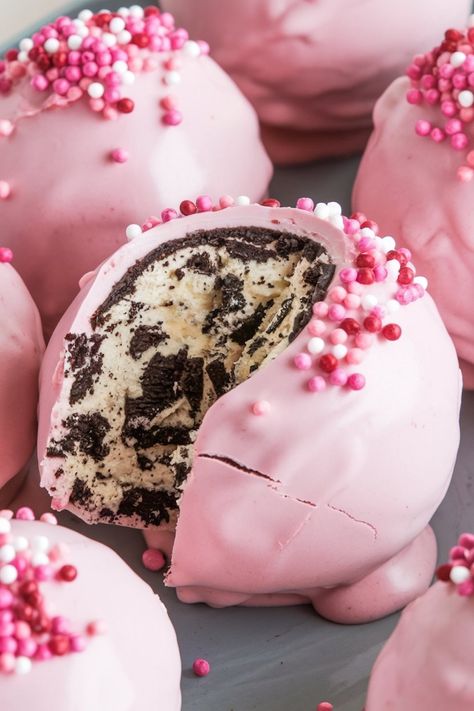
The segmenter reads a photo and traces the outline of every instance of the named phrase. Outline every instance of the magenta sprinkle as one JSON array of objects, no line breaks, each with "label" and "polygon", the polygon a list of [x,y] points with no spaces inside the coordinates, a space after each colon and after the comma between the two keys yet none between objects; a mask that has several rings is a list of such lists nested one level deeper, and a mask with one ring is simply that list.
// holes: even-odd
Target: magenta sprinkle
[{"label": "magenta sprinkle", "polygon": [[193,671],[196,676],[201,677],[207,676],[210,672],[211,668],[209,663],[206,659],[198,658],[193,663]]},{"label": "magenta sprinkle", "polygon": [[142,557],[142,562],[145,568],[151,571],[156,572],[160,570],[164,567],[166,562],[163,554],[160,550],[149,548],[143,552]]}]

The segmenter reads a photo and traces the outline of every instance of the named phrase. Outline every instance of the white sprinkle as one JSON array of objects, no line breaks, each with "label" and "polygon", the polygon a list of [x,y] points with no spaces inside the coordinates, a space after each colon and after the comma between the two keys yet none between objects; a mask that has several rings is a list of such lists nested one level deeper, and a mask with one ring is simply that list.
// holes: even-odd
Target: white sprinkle
[{"label": "white sprinkle", "polygon": [[110,21],[109,25],[109,29],[111,33],[117,34],[124,30],[126,25],[125,26],[125,21],[120,17],[115,17]]},{"label": "white sprinkle", "polygon": [[30,38],[25,38],[21,40],[19,44],[19,48],[20,50],[25,52],[29,52],[34,46],[33,40]]},{"label": "white sprinkle", "polygon": [[419,284],[420,285],[426,290],[428,286],[428,281],[426,277],[422,276],[416,276],[413,280],[414,285],[415,284]]},{"label": "white sprinkle", "polygon": [[179,72],[174,70],[166,72],[165,73],[163,79],[165,83],[169,86],[179,84],[181,80],[181,76]]},{"label": "white sprinkle", "polygon": [[458,98],[459,103],[462,107],[467,108],[471,107],[474,103],[474,94],[468,90],[464,90],[459,93]]},{"label": "white sprinkle", "polygon": [[23,675],[27,674],[31,671],[32,665],[30,658],[23,656],[18,656],[15,660],[14,672],[19,675]]},{"label": "white sprinkle", "polygon": [[3,563],[9,563],[13,561],[16,555],[15,549],[11,544],[6,544],[0,547],[0,561]]},{"label": "white sprinkle", "polygon": [[128,67],[127,63],[123,60],[116,60],[112,66],[113,71],[121,75],[128,71]]},{"label": "white sprinkle", "polygon": [[44,553],[48,551],[50,546],[50,541],[46,536],[42,535],[38,535],[33,538],[31,544],[32,550],[35,552],[44,552]]},{"label": "white sprinkle", "polygon": [[370,311],[378,304],[378,300],[376,296],[371,294],[367,294],[361,298],[361,302],[362,308],[366,311]]},{"label": "white sprinkle", "polygon": [[124,30],[118,34],[117,37],[117,41],[119,44],[126,45],[130,43],[132,38],[131,34],[128,30]]},{"label": "white sprinkle", "polygon": [[314,337],[309,340],[307,344],[307,348],[308,352],[314,355],[321,353],[324,349],[325,343],[323,339],[319,337]]},{"label": "white sprinkle", "polygon": [[451,65],[455,67],[459,67],[463,64],[466,59],[466,55],[465,53],[460,51],[455,51],[451,56],[450,61]]},{"label": "white sprinkle", "polygon": [[395,299],[391,299],[387,301],[386,306],[387,311],[392,314],[396,312],[400,309],[400,303]]},{"label": "white sprinkle", "polygon": [[189,40],[184,43],[182,50],[184,54],[190,57],[195,58],[200,56],[201,52],[200,47],[198,43],[192,40]]},{"label": "white sprinkle", "polygon": [[345,345],[341,344],[336,344],[331,349],[333,354],[338,360],[342,359],[347,355],[348,349]]},{"label": "white sprinkle", "polygon": [[383,245],[382,239],[380,236],[376,236],[372,239],[374,239],[374,245],[375,249],[380,250],[382,249],[382,243]]},{"label": "white sprinkle", "polygon": [[450,575],[450,579],[453,583],[458,584],[465,582],[471,578],[471,574],[469,569],[463,566],[454,566],[451,570]]},{"label": "white sprinkle", "polygon": [[126,236],[128,240],[131,240],[136,238],[142,235],[142,230],[139,224],[131,224],[127,226],[126,231]]},{"label": "white sprinkle", "polygon": [[101,38],[102,42],[109,48],[114,47],[117,43],[117,39],[115,35],[111,33],[104,33]]},{"label": "white sprinkle", "polygon": [[55,38],[50,38],[48,39],[47,39],[43,46],[45,50],[48,54],[52,54],[56,53],[59,49],[60,45],[59,40]]},{"label": "white sprinkle", "polygon": [[394,238],[390,236],[386,236],[382,238],[382,251],[386,254],[390,251],[394,250],[396,246],[396,243]]},{"label": "white sprinkle", "polygon": [[78,15],[78,19],[83,22],[87,22],[88,21],[93,17],[93,13],[92,11],[88,9],[83,9]]},{"label": "white sprinkle", "polygon": [[237,205],[241,206],[245,206],[250,205],[250,201],[251,202],[249,197],[244,195],[241,195],[237,197],[235,201]]},{"label": "white sprinkle", "polygon": [[68,48],[73,51],[77,51],[81,47],[82,43],[82,38],[81,36],[77,34],[73,34],[68,37],[67,42]]},{"label": "white sprinkle", "polygon": [[0,582],[6,585],[8,585],[16,581],[18,576],[18,572],[15,566],[7,564],[0,568]]},{"label": "white sprinkle", "polygon": [[328,211],[330,216],[339,216],[342,214],[342,210],[341,205],[337,202],[328,202],[327,205]]},{"label": "white sprinkle", "polygon": [[365,227],[360,230],[360,233],[361,237],[365,237],[368,238],[373,239],[376,237],[375,233],[371,228]]},{"label": "white sprinkle", "polygon": [[50,563],[49,558],[45,553],[41,552],[37,552],[33,554],[31,558],[31,562],[34,567],[42,565],[46,565]]},{"label": "white sprinkle", "polygon": [[122,84],[129,86],[134,84],[135,82],[136,77],[134,73],[130,71],[127,71],[122,74]]},{"label": "white sprinkle", "polygon": [[11,524],[9,520],[5,518],[1,517],[0,518],[0,534],[8,534],[11,530]]},{"label": "white sprinkle", "polygon": [[92,82],[87,89],[88,95],[93,99],[97,99],[101,98],[104,94],[105,89],[101,83],[97,82]]},{"label": "white sprinkle", "polygon": [[29,545],[28,539],[24,536],[16,536],[13,541],[13,545],[16,551],[18,552],[22,552],[28,549]]},{"label": "white sprinkle", "polygon": [[17,61],[24,63],[28,62],[29,58],[28,53],[27,51],[20,51],[17,57]]},{"label": "white sprinkle", "polygon": [[144,10],[141,6],[137,5],[131,5],[129,9],[130,15],[135,18],[139,18],[140,19],[144,17]]},{"label": "white sprinkle", "polygon": [[344,222],[342,216],[336,215],[330,215],[329,218],[329,222],[334,226],[339,229],[343,229],[344,225]]},{"label": "white sprinkle", "polygon": [[76,29],[76,33],[82,38],[89,36],[89,29],[85,26],[81,26],[83,27],[77,27]]},{"label": "white sprinkle", "polygon": [[329,216],[329,210],[327,204],[323,202],[319,202],[321,203],[317,203],[314,209],[314,214],[319,218],[325,220],[327,220]]},{"label": "white sprinkle", "polygon": [[401,266],[398,260],[394,259],[386,262],[385,267],[387,271],[388,276],[393,279],[397,279],[400,271]]},{"label": "white sprinkle", "polygon": [[117,12],[121,17],[127,18],[130,14],[130,12],[128,8],[126,7],[120,7]]}]

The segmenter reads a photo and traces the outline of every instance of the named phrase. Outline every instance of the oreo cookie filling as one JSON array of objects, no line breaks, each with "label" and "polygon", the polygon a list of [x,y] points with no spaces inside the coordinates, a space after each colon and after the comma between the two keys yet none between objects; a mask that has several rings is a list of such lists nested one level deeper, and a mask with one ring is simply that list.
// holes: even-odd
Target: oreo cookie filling
[{"label": "oreo cookie filling", "polygon": [[46,456],[58,460],[53,495],[58,501],[69,502],[89,521],[122,523],[142,527],[175,524],[180,496],[192,466],[194,441],[207,409],[220,397],[284,351],[311,318],[313,303],[324,298],[335,269],[324,247],[311,239],[275,229],[244,227],[192,232],[181,239],[165,242],[131,266],[91,317],[92,335],[71,332],[66,336],[63,393],[68,394],[69,414],[51,430]]}]

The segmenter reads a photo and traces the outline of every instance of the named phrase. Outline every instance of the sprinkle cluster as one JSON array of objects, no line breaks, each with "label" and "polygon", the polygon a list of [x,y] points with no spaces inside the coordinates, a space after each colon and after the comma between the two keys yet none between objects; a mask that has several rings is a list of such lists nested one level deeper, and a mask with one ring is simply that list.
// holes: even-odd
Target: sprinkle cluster
[{"label": "sprinkle cluster", "polygon": [[[17,82],[27,77],[36,91],[45,94],[45,106],[64,105],[86,98],[92,111],[100,113],[107,119],[115,119],[120,113],[127,114],[134,110],[134,101],[127,96],[127,88],[135,82],[136,73],[154,71],[162,64],[163,72],[162,81],[167,89],[179,83],[181,78],[179,70],[183,64],[180,54],[196,58],[209,52],[208,43],[190,41],[186,29],[176,28],[173,16],[153,6],[144,8],[135,5],[113,12],[102,10],[95,14],[89,10],[82,10],[76,19],[64,16],[43,27],[30,38],[24,38],[19,44],[19,49],[10,49],[0,63],[0,95],[8,93]],[[167,93],[161,100],[162,122],[170,127],[180,124],[183,118],[175,98]],[[0,124],[0,137],[10,135],[14,128],[10,121],[2,120]],[[0,199],[5,199],[5,187],[0,184]],[[124,163],[123,155],[118,154],[113,159]],[[160,61],[159,56],[164,53],[165,57]]]},{"label": "sprinkle cluster", "polygon": [[443,118],[441,125],[437,125],[426,119],[420,119],[416,122],[415,131],[420,136],[431,138],[436,143],[448,142],[455,151],[464,151],[466,163],[458,167],[457,176],[460,181],[465,182],[472,180],[474,173],[474,151],[471,147],[471,142],[466,129],[474,120],[474,26],[464,31],[450,29],[446,31],[444,39],[440,46],[423,55],[417,55],[406,72],[411,80],[411,87],[407,93],[407,102],[418,105],[425,103],[430,106],[439,105]]},{"label": "sprinkle cluster", "polygon": [[[3,509],[0,513],[0,674],[25,674],[31,671],[33,663],[72,653],[82,652],[86,646],[86,635],[93,636],[103,631],[101,622],[92,622],[87,625],[84,634],[76,634],[70,620],[60,615],[52,615],[41,587],[42,583],[69,584],[76,579],[78,572],[75,566],[65,562],[67,551],[65,545],[53,545],[45,534],[29,537],[13,534],[11,521],[14,512]],[[34,520],[34,514],[31,509],[24,507],[17,511],[16,518],[22,520]],[[39,520],[54,526],[57,522],[53,514],[44,514]]]},{"label": "sprinkle cluster", "polygon": [[[322,392],[329,385],[356,391],[365,388],[366,381],[363,373],[351,370],[362,362],[368,349],[378,340],[388,342],[398,341],[402,333],[401,327],[391,319],[401,306],[405,306],[424,296],[428,283],[425,277],[417,275],[408,248],[397,249],[393,236],[379,236],[377,224],[358,211],[349,218],[342,215],[341,206],[335,202],[314,204],[312,198],[302,197],[297,200],[296,209],[312,212],[344,232],[350,242],[353,263],[339,270],[325,299],[313,305],[313,318],[306,328],[307,341],[306,350],[297,354],[293,362],[294,367],[302,371],[316,369],[317,373],[308,379],[306,386],[310,393]],[[163,210],[160,217],[151,217],[142,225],[134,224],[127,226],[126,235],[129,240],[136,238],[155,226],[200,212],[217,211],[235,206],[245,206],[251,204],[248,196],[231,197],[225,194],[215,205],[209,196],[198,196],[195,201],[185,200],[180,203],[179,211],[169,208]],[[270,411],[270,405],[265,401],[257,401],[250,407],[254,415],[264,415]],[[278,200],[270,198],[260,202],[262,206],[276,208],[281,206]],[[378,283],[386,283],[391,287],[384,290],[384,299],[374,293]]]},{"label": "sprinkle cluster", "polygon": [[462,596],[474,596],[474,534],[468,533],[464,533],[459,537],[458,544],[451,549],[448,563],[440,566],[436,572],[436,576],[440,581],[449,582],[455,585],[458,593]]}]

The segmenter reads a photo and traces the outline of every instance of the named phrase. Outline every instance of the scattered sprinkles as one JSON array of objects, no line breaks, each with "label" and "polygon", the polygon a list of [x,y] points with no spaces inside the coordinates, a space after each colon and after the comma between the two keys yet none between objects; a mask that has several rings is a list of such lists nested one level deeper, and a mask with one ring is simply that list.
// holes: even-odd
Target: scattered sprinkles
[{"label": "scattered sprinkles", "polygon": [[407,70],[407,74],[411,81],[411,86],[406,95],[408,103],[415,105],[439,106],[443,119],[441,125],[436,125],[427,119],[419,119],[415,125],[415,131],[419,136],[431,138],[435,143],[448,142],[454,151],[464,152],[465,164],[458,167],[457,178],[462,182],[469,182],[474,177],[474,152],[466,129],[474,120],[474,25],[464,31],[449,29],[445,33],[444,39],[440,46],[425,54],[417,55]]},{"label": "scattered sprinkles", "polygon": [[[0,674],[26,674],[31,671],[33,663],[48,660],[56,656],[83,652],[87,645],[86,637],[104,633],[103,624],[98,621],[90,622],[85,629],[85,635],[75,632],[72,622],[61,615],[51,614],[48,610],[47,598],[41,588],[41,583],[58,584],[70,584],[76,579],[78,572],[75,566],[63,562],[66,554],[64,546],[53,546],[46,534],[29,537],[13,534],[11,521],[15,514],[9,510],[1,510],[0,515]],[[16,512],[15,519],[33,521],[31,509],[24,507]],[[53,525],[58,522],[53,514],[45,514],[40,518],[44,522]]]},{"label": "scattered sprinkles", "polygon": [[441,581],[448,583],[454,584],[459,595],[464,596],[474,596],[474,534],[468,533],[464,533],[459,538],[457,545],[450,549],[449,562],[439,567],[436,572],[436,577]]},{"label": "scattered sprinkles", "polygon": [[210,664],[206,659],[197,658],[193,663],[193,671],[196,676],[201,677],[207,676],[210,672],[211,669]]},{"label": "scattered sprinkles", "polygon": [[[210,52],[207,43],[190,41],[187,31],[176,26],[173,16],[167,12],[162,12],[155,6],[141,7],[135,5],[121,8],[116,12],[83,10],[75,20],[65,15],[44,26],[30,37],[22,39],[18,47],[7,51],[0,65],[0,94],[9,94],[20,81],[27,78],[34,90],[44,96],[43,108],[68,105],[80,100],[87,101],[91,110],[110,120],[134,111],[134,101],[127,96],[128,88],[134,84],[137,74],[153,71],[162,66],[162,84],[166,93],[160,102],[163,125],[176,127],[184,120],[176,99],[168,93],[169,88],[180,84],[183,58],[196,59]],[[9,136],[14,130],[14,124],[0,117],[0,138]],[[0,181],[0,199],[4,199],[5,185],[5,181]],[[114,158],[118,163],[126,160]]]},{"label": "scattered sprinkles", "polygon": [[[394,343],[402,337],[402,328],[392,319],[400,307],[408,305],[424,296],[429,282],[425,277],[417,275],[409,249],[403,248],[397,249],[393,236],[379,236],[378,225],[359,212],[353,214],[348,218],[342,215],[341,206],[335,202],[313,204],[312,198],[302,197],[297,200],[296,208],[312,213],[343,231],[351,243],[353,256],[351,266],[345,266],[338,271],[324,301],[316,302],[313,307],[313,318],[304,330],[307,335],[306,350],[296,354],[293,359],[293,367],[301,371],[318,371],[306,381],[306,389],[311,393],[323,392],[330,385],[352,391],[362,390],[366,384],[365,375],[351,368],[363,362],[366,352],[377,342]],[[145,234],[152,227],[204,211],[219,211],[237,205],[250,205],[250,197],[240,196],[235,199],[227,195],[222,197],[214,204],[209,196],[199,196],[194,200],[182,200],[178,211],[169,207],[162,211],[161,218],[151,217],[141,226],[133,224],[126,228],[127,239],[132,240]],[[270,402],[260,401],[252,404],[251,411],[254,415],[263,415],[271,410]],[[374,290],[377,283],[386,283],[389,287],[387,297],[376,296]],[[270,198],[260,202],[261,207],[280,208],[280,201]]]}]

